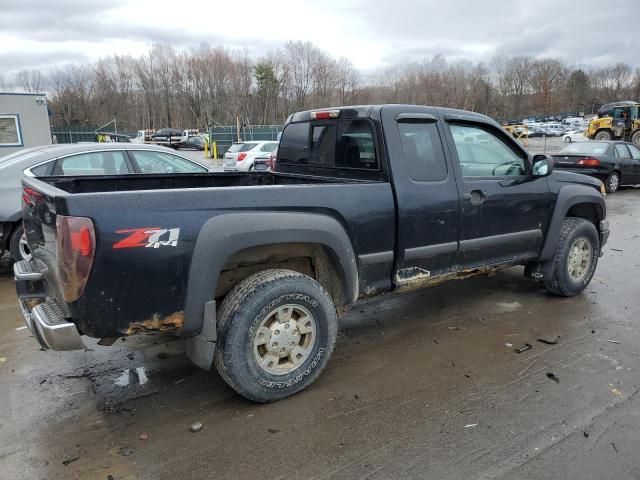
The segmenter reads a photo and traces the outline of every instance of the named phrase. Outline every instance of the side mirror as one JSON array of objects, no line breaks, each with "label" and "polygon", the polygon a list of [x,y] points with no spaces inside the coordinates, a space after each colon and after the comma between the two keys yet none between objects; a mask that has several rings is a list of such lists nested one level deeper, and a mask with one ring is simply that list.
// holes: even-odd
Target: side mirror
[{"label": "side mirror", "polygon": [[553,170],[554,161],[552,157],[548,155],[542,154],[533,155],[532,176],[538,178],[547,176],[551,174]]}]

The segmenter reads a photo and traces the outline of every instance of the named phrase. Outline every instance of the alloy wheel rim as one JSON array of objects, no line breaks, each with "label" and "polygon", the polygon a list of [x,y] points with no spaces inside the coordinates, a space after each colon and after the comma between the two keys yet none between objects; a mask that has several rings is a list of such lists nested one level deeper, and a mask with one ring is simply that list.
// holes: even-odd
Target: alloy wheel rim
[{"label": "alloy wheel rim", "polygon": [[267,314],[255,331],[253,338],[254,359],[259,367],[266,372],[273,375],[283,375],[293,372],[305,362],[313,350],[317,336],[317,326],[314,316],[305,307],[295,304],[286,304],[278,307]]},{"label": "alloy wheel rim", "polygon": [[31,258],[31,252],[26,238],[26,234],[23,234],[20,238],[18,245],[18,249],[21,256],[23,260],[30,260]]},{"label": "alloy wheel rim", "polygon": [[610,179],[609,183],[610,189],[611,192],[617,191],[619,184],[619,180],[617,175],[615,174],[613,174]]},{"label": "alloy wheel rim", "polygon": [[571,246],[567,264],[567,269],[570,277],[575,281],[582,281],[586,277],[591,265],[593,255],[593,251],[590,242],[584,237],[580,237],[575,240]]}]

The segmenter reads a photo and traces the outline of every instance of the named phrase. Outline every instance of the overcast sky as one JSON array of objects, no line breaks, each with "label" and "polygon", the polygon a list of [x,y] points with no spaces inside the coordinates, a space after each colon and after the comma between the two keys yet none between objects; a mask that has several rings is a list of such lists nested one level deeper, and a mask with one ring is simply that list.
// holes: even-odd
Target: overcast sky
[{"label": "overcast sky", "polygon": [[168,43],[180,49],[198,45],[202,41],[246,50],[254,56],[283,45],[287,40],[309,40],[335,57],[346,56],[364,72],[441,53],[447,57],[488,61],[497,54],[561,57],[571,64],[601,65],[621,61],[640,67],[640,0],[534,0],[518,1],[480,0],[252,0],[236,1],[188,0],[184,1],[142,0],[0,0],[0,75],[8,79],[18,70],[25,68],[47,69],[65,63],[87,61],[113,54],[142,55],[156,42]]}]

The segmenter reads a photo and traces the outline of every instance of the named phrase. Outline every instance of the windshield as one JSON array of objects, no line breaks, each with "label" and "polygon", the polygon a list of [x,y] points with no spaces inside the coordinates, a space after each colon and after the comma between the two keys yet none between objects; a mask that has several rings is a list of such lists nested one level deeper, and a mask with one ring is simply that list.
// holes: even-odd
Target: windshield
[{"label": "windshield", "polygon": [[577,143],[572,143],[559,152],[562,154],[582,154],[597,155],[601,155],[605,154],[609,146],[609,143],[593,142],[575,142]]},{"label": "windshield", "polygon": [[228,152],[231,153],[245,152],[250,150],[256,146],[258,144],[254,143],[235,143],[229,148]]}]

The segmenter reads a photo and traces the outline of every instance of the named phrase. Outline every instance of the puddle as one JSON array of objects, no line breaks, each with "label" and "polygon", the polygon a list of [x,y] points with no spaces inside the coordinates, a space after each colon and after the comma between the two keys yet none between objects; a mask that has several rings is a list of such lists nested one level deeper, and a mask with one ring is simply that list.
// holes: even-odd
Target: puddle
[{"label": "puddle", "polygon": [[136,368],[129,368],[125,369],[121,375],[116,378],[114,383],[119,386],[140,385],[145,385],[148,381],[148,376],[147,378],[145,367],[138,367]]}]

